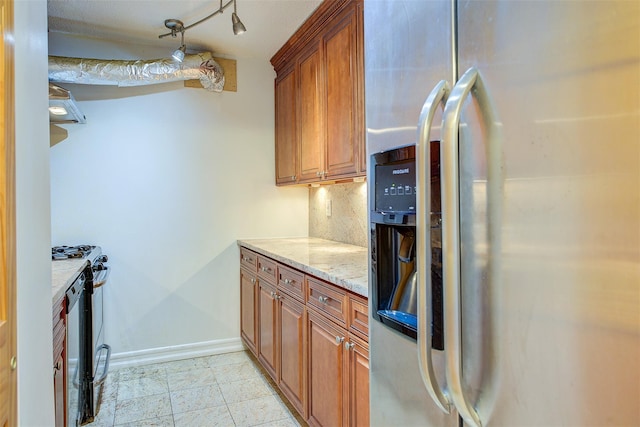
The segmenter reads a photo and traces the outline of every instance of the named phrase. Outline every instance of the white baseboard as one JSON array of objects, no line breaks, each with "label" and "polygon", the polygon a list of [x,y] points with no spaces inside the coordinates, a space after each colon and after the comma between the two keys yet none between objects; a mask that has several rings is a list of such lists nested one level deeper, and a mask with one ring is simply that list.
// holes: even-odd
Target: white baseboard
[{"label": "white baseboard", "polygon": [[173,346],[141,350],[137,351],[118,353],[111,354],[110,364],[110,368],[117,369],[179,360],[246,350],[240,338],[233,338]]}]

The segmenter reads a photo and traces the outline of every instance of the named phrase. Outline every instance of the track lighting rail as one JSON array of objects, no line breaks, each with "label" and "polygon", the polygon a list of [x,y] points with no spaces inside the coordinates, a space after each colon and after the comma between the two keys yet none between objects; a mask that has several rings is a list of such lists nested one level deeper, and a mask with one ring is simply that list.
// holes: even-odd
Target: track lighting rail
[{"label": "track lighting rail", "polygon": [[[226,3],[223,4],[223,0],[220,0],[220,7],[216,11],[192,24],[185,26],[182,25],[178,28],[173,27],[169,27],[166,23],[168,21],[176,21],[181,22],[177,20],[168,20],[164,22],[166,26],[172,30],[167,33],[159,35],[158,38],[163,38],[169,36],[175,37],[177,32],[183,33],[187,30],[196,26],[206,21],[219,14],[223,14],[224,10],[233,4],[234,10],[232,17],[232,21],[234,25],[234,34],[240,34],[246,30],[240,21],[237,17],[236,10],[236,0],[230,0]],[[240,29],[236,27],[236,22],[240,23],[242,28]]]}]

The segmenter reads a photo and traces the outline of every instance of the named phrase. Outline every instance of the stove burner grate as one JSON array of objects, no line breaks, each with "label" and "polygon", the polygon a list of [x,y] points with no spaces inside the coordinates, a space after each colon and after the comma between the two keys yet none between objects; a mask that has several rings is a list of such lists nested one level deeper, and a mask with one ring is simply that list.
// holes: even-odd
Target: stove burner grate
[{"label": "stove burner grate", "polygon": [[52,260],[60,260],[78,258],[84,258],[92,251],[95,246],[87,245],[80,245],[76,246],[58,246],[52,247]]}]

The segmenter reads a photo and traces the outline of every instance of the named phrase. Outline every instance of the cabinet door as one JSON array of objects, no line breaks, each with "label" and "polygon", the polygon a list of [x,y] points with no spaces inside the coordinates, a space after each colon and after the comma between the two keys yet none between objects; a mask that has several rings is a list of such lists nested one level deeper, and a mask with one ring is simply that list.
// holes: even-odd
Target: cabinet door
[{"label": "cabinet door", "polygon": [[258,351],[258,358],[272,378],[277,382],[277,335],[277,320],[276,287],[263,280],[259,281],[258,311],[259,315],[258,328],[259,332]]},{"label": "cabinet door", "polygon": [[66,379],[66,373],[67,369],[66,360],[66,336],[67,332],[66,323],[66,308],[64,296],[53,305],[53,359],[54,363],[53,368],[54,394],[55,427],[66,427],[66,392],[67,388]]},{"label": "cabinet door", "polygon": [[256,326],[256,287],[257,281],[256,274],[241,268],[240,274],[241,280],[241,337],[250,350],[257,355]]},{"label": "cabinet door", "polygon": [[306,310],[303,304],[286,294],[280,293],[278,297],[279,315],[279,343],[280,365],[279,384],[282,391],[305,419],[306,417],[306,354],[305,350]]},{"label": "cabinet door", "polygon": [[304,52],[299,60],[299,96],[298,103],[299,107],[300,147],[300,181],[319,181],[324,169],[324,150],[325,144],[323,128],[324,121],[322,100],[323,96],[323,79],[321,71],[321,59],[319,47],[319,43],[316,41],[311,43],[308,51]]},{"label": "cabinet door", "polygon": [[346,334],[345,330],[336,326],[319,315],[309,310],[308,315],[308,350],[309,412],[308,423],[313,426],[339,426],[347,424],[346,397],[344,373],[347,366],[344,357],[343,344]]},{"label": "cabinet door", "polygon": [[295,183],[297,178],[297,135],[296,125],[297,121],[296,112],[296,81],[293,66],[288,71],[279,76],[275,84],[275,132],[276,184],[288,184]]},{"label": "cabinet door", "polygon": [[349,342],[345,345],[345,349],[349,351],[348,357],[349,371],[348,405],[349,409],[349,425],[355,427],[369,427],[369,353],[367,344],[353,335],[349,333]]},{"label": "cabinet door", "polygon": [[55,362],[53,374],[54,388],[54,393],[55,427],[65,427],[66,425],[65,421],[66,409],[66,395],[65,372],[66,370],[64,361],[65,357],[64,353],[60,353]]},{"label": "cabinet door", "polygon": [[357,32],[362,29],[358,24],[357,8],[351,7],[336,19],[336,23],[323,38],[325,58],[326,94],[326,178],[356,173],[360,164],[360,157],[363,145],[361,128],[362,122],[361,116],[363,107],[360,96],[362,83],[362,65],[357,55],[361,53],[357,46],[358,41]]}]

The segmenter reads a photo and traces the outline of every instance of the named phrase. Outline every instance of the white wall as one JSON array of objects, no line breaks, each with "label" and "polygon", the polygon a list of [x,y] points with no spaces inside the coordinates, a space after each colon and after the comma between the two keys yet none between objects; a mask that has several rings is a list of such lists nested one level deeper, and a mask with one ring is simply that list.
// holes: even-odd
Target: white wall
[{"label": "white wall", "polygon": [[16,146],[17,297],[18,371],[18,426],[49,426],[54,424],[52,367],[52,307],[50,241],[49,176],[49,131],[47,107],[47,3],[43,0],[17,0],[14,4],[15,52],[15,100]]},{"label": "white wall", "polygon": [[[54,244],[98,244],[109,257],[112,273],[106,292],[106,340],[121,358],[139,351],[198,343],[213,344],[230,339],[239,342],[239,269],[237,239],[294,236],[306,236],[308,228],[308,190],[304,188],[277,188],[274,183],[274,127],[273,70],[267,60],[238,59],[238,92],[211,93],[201,89],[183,88],[182,82],[131,88],[61,85],[71,89],[87,119],[87,125],[67,125],[69,137],[51,149],[52,235]],[[101,41],[49,34],[49,46],[51,55],[121,59],[161,57],[169,52],[142,46],[120,46]]]}]

